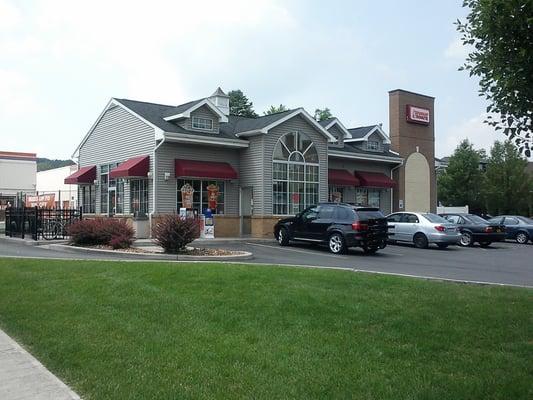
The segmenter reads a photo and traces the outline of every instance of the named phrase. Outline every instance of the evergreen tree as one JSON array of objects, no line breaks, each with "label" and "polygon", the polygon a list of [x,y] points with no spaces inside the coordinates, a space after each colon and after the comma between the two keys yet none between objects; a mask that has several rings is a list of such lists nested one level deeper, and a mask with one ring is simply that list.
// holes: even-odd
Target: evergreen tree
[{"label": "evergreen tree", "polygon": [[438,197],[440,202],[445,206],[461,206],[468,205],[471,210],[480,210],[483,206],[483,200],[481,195],[483,179],[483,173],[480,167],[480,162],[485,153],[474,149],[472,144],[465,138],[455,150],[453,155],[450,157],[448,166],[445,171],[438,176]]},{"label": "evergreen tree", "polygon": [[318,121],[322,121],[333,117],[333,116],[329,108],[325,107],[327,108],[321,109],[317,109],[315,110],[314,119]]},{"label": "evergreen tree", "polygon": [[509,141],[502,142],[496,141],[491,149],[486,171],[486,177],[483,191],[489,213],[497,215],[506,214],[530,215],[533,189],[533,180],[526,171],[527,161],[521,157],[516,147]]},{"label": "evergreen tree", "polygon": [[269,109],[262,114],[266,115],[269,115],[281,112],[287,111],[289,110],[285,105],[281,104],[278,106],[271,105]]},{"label": "evergreen tree", "polygon": [[230,110],[231,115],[246,117],[254,118],[258,116],[253,109],[253,103],[246,97],[242,91],[238,89],[239,90],[233,90],[228,93],[229,98]]}]

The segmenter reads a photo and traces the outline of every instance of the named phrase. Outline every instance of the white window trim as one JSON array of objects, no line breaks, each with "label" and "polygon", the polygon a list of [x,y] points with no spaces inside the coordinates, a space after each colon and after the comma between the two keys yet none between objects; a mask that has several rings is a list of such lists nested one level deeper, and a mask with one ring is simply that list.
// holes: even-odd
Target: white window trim
[{"label": "white window trim", "polygon": [[[214,129],[214,121],[212,118],[208,118],[197,116],[191,116],[191,129],[201,131],[207,131],[212,132]],[[195,127],[194,125],[195,119],[198,123],[198,120],[209,121],[210,121],[211,127],[212,128],[207,128]]]}]

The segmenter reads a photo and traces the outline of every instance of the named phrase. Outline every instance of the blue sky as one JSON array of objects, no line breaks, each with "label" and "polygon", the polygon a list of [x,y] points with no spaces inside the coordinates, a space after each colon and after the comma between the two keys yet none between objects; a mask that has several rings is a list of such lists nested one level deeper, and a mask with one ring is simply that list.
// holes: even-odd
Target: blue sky
[{"label": "blue sky", "polygon": [[37,152],[39,156],[67,159],[112,96],[174,105],[210,95],[218,85],[226,91],[240,87],[252,101],[260,114],[272,104],[284,104],[292,108],[302,106],[312,113],[316,107],[328,107],[349,127],[381,123],[388,132],[388,91],[397,88],[418,92],[436,97],[436,155],[449,155],[461,139],[468,137],[479,148],[489,148],[493,141],[504,137],[482,123],[487,103],[477,95],[477,81],[457,70],[466,54],[452,23],[466,14],[459,1],[245,1],[213,1],[191,2],[153,0],[148,2],[99,0],[81,2],[64,0],[30,1],[0,0],[0,150]]}]

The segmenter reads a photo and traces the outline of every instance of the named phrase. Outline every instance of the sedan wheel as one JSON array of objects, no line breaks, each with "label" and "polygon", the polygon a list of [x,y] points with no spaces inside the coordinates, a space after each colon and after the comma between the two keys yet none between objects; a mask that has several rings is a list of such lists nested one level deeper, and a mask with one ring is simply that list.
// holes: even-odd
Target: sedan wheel
[{"label": "sedan wheel", "polygon": [[473,240],[472,235],[468,232],[464,232],[461,237],[459,244],[462,246],[466,247],[474,245],[473,244]]},{"label": "sedan wheel", "polygon": [[417,233],[414,237],[413,241],[416,248],[422,248],[424,249],[428,247],[428,241],[427,237],[423,234],[421,233]]},{"label": "sedan wheel", "polygon": [[329,243],[329,248],[332,253],[336,254],[340,254],[344,253],[346,247],[344,241],[343,237],[339,234],[334,234],[330,236]]},{"label": "sedan wheel", "polygon": [[516,242],[520,244],[526,244],[528,240],[528,239],[527,235],[523,232],[519,232],[516,237]]}]

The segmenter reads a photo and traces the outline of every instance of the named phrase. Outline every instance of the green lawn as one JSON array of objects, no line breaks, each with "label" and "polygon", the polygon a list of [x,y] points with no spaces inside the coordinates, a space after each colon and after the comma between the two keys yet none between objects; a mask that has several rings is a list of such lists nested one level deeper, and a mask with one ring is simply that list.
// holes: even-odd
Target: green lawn
[{"label": "green lawn", "polygon": [[0,327],[24,345],[42,362],[86,399],[186,399],[211,398],[306,399],[325,398],[394,399],[533,399],[533,290],[453,284],[339,271],[238,265],[98,262],[0,259]]}]

